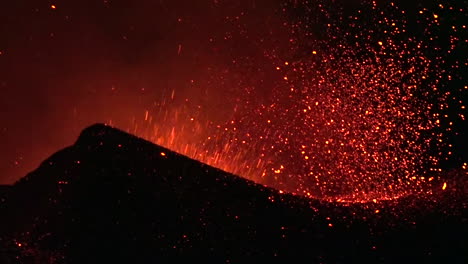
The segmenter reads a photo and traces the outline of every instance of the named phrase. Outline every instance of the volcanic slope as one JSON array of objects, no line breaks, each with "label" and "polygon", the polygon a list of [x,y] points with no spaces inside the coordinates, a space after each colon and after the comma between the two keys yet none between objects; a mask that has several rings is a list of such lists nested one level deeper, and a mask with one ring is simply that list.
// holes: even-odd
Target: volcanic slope
[{"label": "volcanic slope", "polygon": [[218,263],[241,263],[248,259],[292,259],[305,256],[308,263],[345,263],[360,262],[383,263],[405,262],[444,263],[468,263],[466,200],[449,196],[444,192],[432,195],[432,200],[410,197],[397,201],[350,204],[331,203],[285,194],[203,164],[108,126],[98,124],[84,130],[75,144],[58,152],[42,163],[40,167],[12,186],[1,186],[0,191],[0,263],[153,263],[180,260],[189,257],[203,258]]}]

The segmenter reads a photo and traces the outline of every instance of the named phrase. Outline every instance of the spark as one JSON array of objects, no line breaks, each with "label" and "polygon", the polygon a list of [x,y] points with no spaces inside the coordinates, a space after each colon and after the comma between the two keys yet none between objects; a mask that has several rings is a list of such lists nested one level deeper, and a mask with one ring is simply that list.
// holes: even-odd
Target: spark
[{"label": "spark", "polygon": [[[441,169],[442,150],[447,144],[445,138],[448,131],[441,131],[444,124],[454,124],[442,111],[451,95],[444,93],[444,80],[452,79],[450,71],[440,71],[447,63],[443,56],[431,57],[434,38],[429,37],[418,39],[405,29],[409,27],[406,16],[413,15],[420,17],[427,32],[434,31],[440,21],[434,21],[428,13],[439,19],[438,15],[424,9],[411,14],[401,13],[393,3],[388,9],[372,6],[367,15],[357,14],[349,22],[322,7],[327,38],[323,40],[311,37],[307,24],[312,22],[307,18],[287,23],[292,37],[287,39],[290,54],[282,56],[273,53],[268,69],[275,71],[279,84],[271,89],[270,100],[260,102],[248,92],[236,97],[236,117],[225,122],[214,121],[203,116],[199,106],[192,106],[189,99],[181,109],[155,112],[146,110],[144,119],[147,128],[140,134],[147,139],[205,163],[283,191],[334,200],[377,203],[381,200],[394,199],[410,194],[424,193],[427,188],[439,188]],[[300,51],[300,43],[307,43],[307,47]],[[149,120],[162,120],[157,124],[150,124]],[[393,12],[398,12],[398,17],[392,16]],[[461,101],[461,110],[466,108]],[[174,89],[170,98],[174,100]],[[355,20],[364,22],[356,25]],[[385,32],[384,39],[379,32]],[[192,79],[192,85],[199,82]],[[182,47],[179,43],[178,55]],[[448,186],[444,182],[443,191]],[[258,76],[246,76],[254,79]]]}]

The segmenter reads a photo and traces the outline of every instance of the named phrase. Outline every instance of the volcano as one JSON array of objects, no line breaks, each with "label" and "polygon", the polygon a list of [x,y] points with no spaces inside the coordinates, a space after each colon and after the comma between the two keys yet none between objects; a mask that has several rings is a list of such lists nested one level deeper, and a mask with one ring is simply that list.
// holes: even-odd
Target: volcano
[{"label": "volcano", "polygon": [[98,124],[84,130],[75,144],[56,153],[46,160],[34,171],[13,185],[0,187],[0,263],[145,263],[172,262],[193,257],[219,263],[241,263],[247,260],[289,260],[301,257],[312,263],[342,263],[359,262],[382,263],[408,262],[435,263],[468,263],[468,234],[466,196],[448,188],[424,197],[412,196],[395,201],[350,204],[326,202],[284,193],[206,165],[111,127]]}]

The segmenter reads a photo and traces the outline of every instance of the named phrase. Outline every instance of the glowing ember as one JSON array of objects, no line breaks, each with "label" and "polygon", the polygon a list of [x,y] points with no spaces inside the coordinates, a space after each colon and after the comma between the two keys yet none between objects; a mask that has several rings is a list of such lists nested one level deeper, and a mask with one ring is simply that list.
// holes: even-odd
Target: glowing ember
[{"label": "glowing ember", "polygon": [[[259,100],[254,88],[248,87],[243,94],[230,94],[236,101],[234,114],[228,122],[213,120],[204,114],[206,105],[193,102],[187,98],[182,106],[173,111],[171,103],[178,97],[173,91],[168,99],[157,105],[155,109],[145,111],[143,121],[137,123],[131,131],[154,142],[211,165],[272,187],[305,196],[343,201],[374,201],[427,192],[437,183],[441,160],[452,152],[446,138],[453,123],[465,119],[461,113],[456,121],[447,113],[452,95],[447,86],[457,77],[454,73],[461,63],[450,54],[455,53],[461,42],[455,26],[449,26],[453,31],[447,46],[434,35],[440,30],[441,22],[453,12],[464,12],[455,8],[439,6],[436,14],[424,9],[420,12],[407,13],[396,5],[378,6],[376,2],[365,4],[352,16],[344,17],[329,4],[292,1],[284,5],[285,16],[290,12],[304,12],[296,21],[287,20],[282,24],[289,33],[288,51],[264,50],[265,56],[276,75],[269,99]],[[412,34],[415,21],[410,24],[409,17],[417,16],[416,26],[425,28],[424,34],[419,36]],[[313,33],[318,21],[322,25],[319,30],[326,36]],[[252,76],[240,76],[240,82]],[[179,44],[178,55],[183,50]],[[443,191],[448,186],[444,182]],[[450,87],[456,90],[462,87]]]}]

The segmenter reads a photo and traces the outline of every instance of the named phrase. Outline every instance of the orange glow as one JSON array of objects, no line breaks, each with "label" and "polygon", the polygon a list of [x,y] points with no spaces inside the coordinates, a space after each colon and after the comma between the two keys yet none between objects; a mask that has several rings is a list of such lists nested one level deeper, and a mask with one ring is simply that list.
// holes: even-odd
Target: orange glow
[{"label": "orange glow", "polygon": [[[232,114],[220,118],[215,113],[218,109],[209,104],[202,103],[205,95],[183,98],[185,103],[173,105],[175,90],[156,107],[144,111],[129,131],[153,142],[204,163],[282,191],[331,201],[364,203],[398,199],[411,194],[419,194],[440,188],[440,176],[443,172],[440,167],[441,155],[431,149],[445,146],[445,133],[436,132],[449,120],[436,109],[444,109],[450,95],[441,93],[441,83],[450,76],[439,71],[444,61],[428,58],[430,42],[402,36],[402,28],[407,28],[407,20],[395,21],[386,16],[385,11],[376,11],[376,16],[388,26],[385,38],[363,27],[355,37],[360,41],[348,43],[340,38],[341,28],[331,29],[328,40],[305,39],[315,56],[308,56],[295,60],[295,56],[273,57],[267,66],[272,72],[277,83],[272,84],[268,96],[272,100],[261,100],[250,89],[235,97],[236,104]],[[429,13],[415,14],[435,24]],[[223,104],[231,94],[223,94],[216,103]],[[301,35],[289,42],[295,45],[306,38]],[[237,78],[231,83],[244,83],[243,76]],[[427,94],[438,98],[429,100],[423,96]],[[199,80],[191,80],[190,85],[196,85]],[[378,215],[381,210],[372,210]],[[444,182],[443,191],[448,186]],[[261,83],[267,79],[262,76]]]}]

